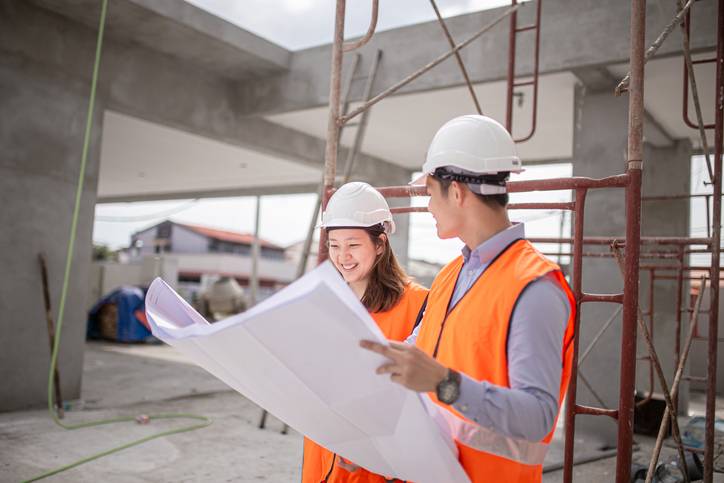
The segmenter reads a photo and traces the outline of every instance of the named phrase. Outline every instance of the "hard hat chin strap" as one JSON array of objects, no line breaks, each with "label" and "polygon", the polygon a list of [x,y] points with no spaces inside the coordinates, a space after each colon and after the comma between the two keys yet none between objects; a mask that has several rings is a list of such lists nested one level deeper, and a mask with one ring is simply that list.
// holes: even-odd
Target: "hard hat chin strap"
[{"label": "hard hat chin strap", "polygon": [[474,192],[483,195],[490,195],[505,194],[507,191],[506,186],[507,180],[509,176],[509,172],[502,172],[494,174],[477,174],[457,173],[451,172],[443,168],[438,168],[431,174],[437,179],[449,181],[457,181],[466,184]]},{"label": "hard hat chin strap", "polygon": [[469,189],[475,193],[482,195],[494,195],[503,194],[507,193],[507,189],[505,185],[502,186],[486,184],[478,184],[468,183],[467,185]]}]

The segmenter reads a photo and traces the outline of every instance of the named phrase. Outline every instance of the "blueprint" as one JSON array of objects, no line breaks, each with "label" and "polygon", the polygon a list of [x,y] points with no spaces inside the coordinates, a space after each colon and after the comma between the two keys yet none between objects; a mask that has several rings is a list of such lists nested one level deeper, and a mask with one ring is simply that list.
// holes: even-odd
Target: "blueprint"
[{"label": "blueprint", "polygon": [[359,341],[363,339],[387,342],[371,317],[331,264],[327,262],[276,294],[244,313],[210,324],[164,282],[158,278],[150,286],[146,299],[147,316],[154,335],[183,353],[197,364],[299,432],[356,464],[381,475],[417,482],[465,482],[469,481],[458,461],[453,441],[428,413],[433,405],[426,402],[426,397],[391,382],[388,376],[377,375],[374,370],[386,360],[382,356],[359,348]]}]

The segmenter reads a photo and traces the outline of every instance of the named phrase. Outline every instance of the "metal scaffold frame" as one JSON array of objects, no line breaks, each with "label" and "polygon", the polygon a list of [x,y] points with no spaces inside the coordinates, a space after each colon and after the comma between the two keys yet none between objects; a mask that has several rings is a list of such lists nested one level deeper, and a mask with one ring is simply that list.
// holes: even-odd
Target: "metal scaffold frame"
[{"label": "metal scaffold frame", "polygon": [[[679,455],[684,454],[676,418],[679,382],[690,377],[683,374],[692,341],[698,336],[696,321],[699,313],[708,312],[706,399],[706,422],[704,456],[704,481],[711,483],[713,478],[719,283],[709,283],[710,307],[704,311],[699,307],[708,280],[721,280],[720,268],[722,177],[722,130],[724,123],[724,0],[718,0],[717,28],[715,121],[713,126],[704,125],[693,75],[687,28],[681,21],[687,17],[695,0],[677,0],[678,13],[648,50],[645,45],[646,0],[631,0],[630,37],[630,72],[616,88],[616,94],[628,93],[628,139],[626,167],[623,174],[601,179],[577,177],[507,183],[509,193],[572,189],[574,201],[555,203],[522,203],[509,205],[510,209],[566,210],[575,213],[572,238],[531,239],[532,242],[572,243],[571,285],[576,299],[576,310],[573,371],[566,398],[564,482],[572,482],[576,414],[603,415],[616,419],[618,429],[618,450],[616,456],[616,483],[627,483],[631,480],[635,379],[637,358],[648,363],[650,388],[642,405],[650,400],[656,375],[667,404],[667,412],[662,422],[647,478],[650,482],[670,422]],[[678,23],[682,25],[687,84],[691,83],[697,115],[697,125],[706,157],[713,189],[706,199],[712,198],[712,229],[705,238],[673,237],[641,237],[641,201],[655,201],[642,197],[644,99],[644,66]],[[512,101],[516,87],[532,86],[534,103],[531,130],[520,142],[530,139],[535,132],[537,112],[538,61],[542,0],[536,0],[536,22],[519,28],[517,18],[517,1],[468,39],[456,45],[434,1],[430,0],[451,49],[402,80],[374,96],[368,91],[362,105],[348,113],[343,112],[341,90],[343,55],[367,44],[373,37],[377,22],[378,0],[372,0],[372,19],[366,35],[352,44],[344,41],[345,0],[337,0],[331,68],[327,139],[321,199],[324,209],[334,189],[341,129],[352,119],[450,57],[455,56],[478,113],[483,112],[459,52],[504,19],[510,18],[506,127],[512,133]],[[575,403],[579,376],[579,338],[582,306],[592,302],[607,302],[621,305],[622,319],[618,407],[614,409],[584,406]],[[653,285],[656,280],[673,280],[677,282],[675,364],[676,370],[671,387],[667,385],[653,341]],[[625,239],[584,237],[585,202],[589,190],[619,187],[625,191]],[[618,261],[623,277],[623,292],[608,294],[585,293],[582,285],[583,257],[609,257]],[[531,81],[517,81],[515,66],[517,34],[535,30],[534,69]],[[684,275],[702,267],[709,273],[700,280],[700,290],[694,306],[684,309],[682,292],[685,280],[695,278]],[[397,186],[378,189],[387,198],[427,196],[426,187]],[[639,309],[639,282],[641,269],[650,274],[649,301],[646,313]],[[685,266],[685,258],[692,253],[711,253],[710,267]],[[714,162],[712,168],[704,128],[714,128]],[[327,259],[326,233],[321,229],[318,260]],[[649,354],[638,358],[636,337],[640,330]],[[682,347],[680,333],[684,313],[689,315],[688,333]],[[610,246],[611,253],[583,251],[586,245]],[[426,211],[426,208],[406,207],[391,210],[396,214]],[[640,260],[673,261],[675,265],[641,264]],[[603,326],[581,359],[585,357],[613,318]],[[673,270],[675,275],[660,275]],[[655,197],[659,199],[672,199],[676,197]]]}]

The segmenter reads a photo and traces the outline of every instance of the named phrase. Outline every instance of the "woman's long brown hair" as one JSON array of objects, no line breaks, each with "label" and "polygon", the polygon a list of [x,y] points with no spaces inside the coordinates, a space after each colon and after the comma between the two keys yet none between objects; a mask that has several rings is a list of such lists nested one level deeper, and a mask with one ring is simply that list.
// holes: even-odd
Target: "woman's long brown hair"
[{"label": "woman's long brown hair", "polygon": [[361,301],[364,306],[371,312],[383,312],[391,309],[398,303],[404,292],[406,286],[410,283],[410,279],[399,263],[391,247],[389,239],[383,230],[371,228],[365,230],[376,247],[382,246],[382,252],[377,258],[371,270],[367,287]]}]

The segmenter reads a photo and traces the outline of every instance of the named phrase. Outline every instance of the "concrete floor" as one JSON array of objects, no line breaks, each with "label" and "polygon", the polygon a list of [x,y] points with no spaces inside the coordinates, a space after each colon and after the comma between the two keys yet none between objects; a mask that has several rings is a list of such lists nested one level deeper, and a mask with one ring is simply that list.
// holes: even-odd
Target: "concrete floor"
[{"label": "concrete floor", "polygon": [[[299,481],[302,437],[291,429],[287,435],[280,434],[282,423],[270,416],[267,430],[256,429],[262,410],[200,369],[189,364],[170,347],[88,343],[85,353],[83,399],[73,404],[65,420],[71,423],[113,417],[170,412],[194,413],[210,417],[214,424],[203,429],[164,437],[92,462],[51,477],[45,481],[92,482],[192,482],[201,481],[250,482],[265,481],[276,482]],[[55,426],[44,409],[0,414],[0,482],[19,481],[98,452],[159,431],[181,427],[189,423],[184,420],[154,421],[150,424],[122,423],[69,431]],[[574,467],[575,480],[589,483],[610,482],[614,479],[615,458],[612,457]],[[636,437],[640,450],[634,453],[634,460],[645,461],[652,445],[651,438]],[[576,447],[577,455],[597,455],[598,449],[582,440]],[[544,474],[545,483],[561,481],[563,472],[556,471]],[[560,445],[552,448],[548,458],[553,464],[562,453]],[[664,456],[672,453],[667,447]]]},{"label": "concrete floor", "polygon": [[[179,361],[179,357],[172,348],[165,346],[127,346],[91,343],[85,347],[83,401],[66,414],[66,421],[75,422],[122,416],[174,412],[193,413],[210,417],[214,422],[206,428],[165,437],[83,465],[50,478],[45,481],[90,482],[183,482],[216,481],[253,482],[263,481],[278,482],[299,480],[303,438],[293,431],[286,435],[279,434],[283,424],[270,416],[267,431],[256,429],[262,410],[201,369]],[[19,481],[98,452],[156,432],[188,425],[188,420],[155,421],[148,425],[125,423],[68,431],[55,425],[44,410],[0,413],[0,482]]]}]

